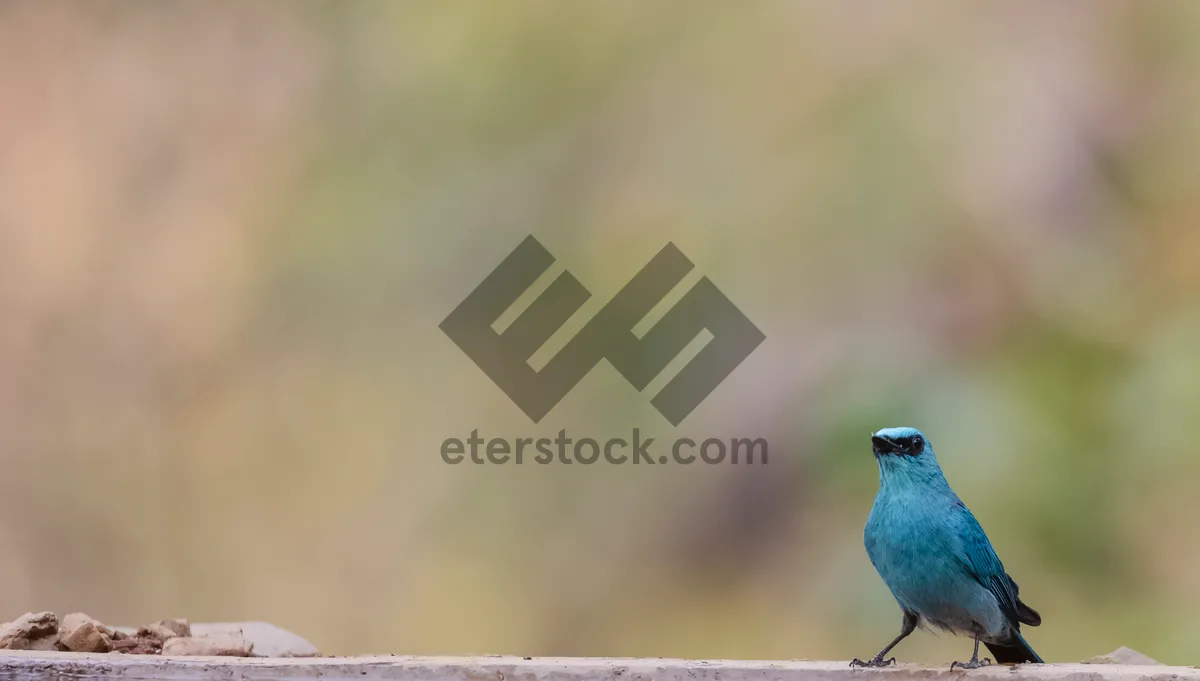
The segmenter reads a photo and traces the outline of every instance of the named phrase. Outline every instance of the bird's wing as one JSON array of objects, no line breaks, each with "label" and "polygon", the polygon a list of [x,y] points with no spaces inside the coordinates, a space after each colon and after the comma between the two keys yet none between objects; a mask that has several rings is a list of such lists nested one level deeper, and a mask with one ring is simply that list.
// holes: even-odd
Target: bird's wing
[{"label": "bird's wing", "polygon": [[1014,624],[1026,618],[1022,617],[1017,585],[1006,573],[1002,564],[977,520],[960,500],[956,504],[960,545],[960,557],[968,571],[977,581],[994,595],[1007,618]]}]

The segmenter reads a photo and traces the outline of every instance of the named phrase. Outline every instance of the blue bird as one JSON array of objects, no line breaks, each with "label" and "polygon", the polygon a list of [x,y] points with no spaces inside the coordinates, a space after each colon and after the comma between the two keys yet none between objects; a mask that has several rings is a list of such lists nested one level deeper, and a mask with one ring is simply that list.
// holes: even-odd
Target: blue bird
[{"label": "blue bird", "polygon": [[953,662],[951,668],[974,669],[991,663],[978,657],[981,640],[1000,663],[1044,662],[1021,636],[1020,625],[1039,626],[1042,617],[1019,599],[1018,585],[1009,577],[979,523],[946,481],[928,439],[915,428],[899,427],[880,430],[870,438],[880,474],[880,487],[864,530],[864,544],[870,560],[900,606],[903,614],[901,633],[878,654],[866,663],[856,658],[850,666],[883,667],[896,661],[883,657],[921,624],[974,638],[974,651],[969,663]]}]

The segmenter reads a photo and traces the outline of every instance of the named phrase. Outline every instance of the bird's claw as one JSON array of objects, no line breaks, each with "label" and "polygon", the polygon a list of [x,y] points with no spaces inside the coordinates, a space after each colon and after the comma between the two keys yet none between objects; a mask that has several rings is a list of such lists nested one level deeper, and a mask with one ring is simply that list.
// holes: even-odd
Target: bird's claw
[{"label": "bird's claw", "polygon": [[866,662],[856,658],[850,662],[850,667],[879,668],[886,667],[896,663],[896,658],[894,657],[885,660],[881,656],[877,656]]},{"label": "bird's claw", "polygon": [[992,665],[991,659],[986,657],[982,659],[974,659],[968,662],[961,662],[957,661],[953,662],[950,668],[951,672],[957,668],[967,670],[977,669],[979,668]]}]

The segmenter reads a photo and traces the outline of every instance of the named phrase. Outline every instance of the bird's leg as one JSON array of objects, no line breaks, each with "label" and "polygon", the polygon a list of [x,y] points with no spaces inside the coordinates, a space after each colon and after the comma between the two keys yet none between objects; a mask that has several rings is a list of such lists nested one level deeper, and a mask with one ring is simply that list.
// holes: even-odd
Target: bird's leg
[{"label": "bird's leg", "polygon": [[951,672],[957,667],[963,669],[975,669],[986,666],[991,665],[991,660],[985,657],[981,661],[978,656],[980,640],[976,635],[973,654],[970,661],[966,663],[956,661],[951,664]]},{"label": "bird's leg", "polygon": [[896,662],[895,657],[885,660],[884,656],[901,641],[912,633],[915,629],[918,621],[918,616],[914,613],[905,611],[900,634],[880,652],[870,660],[865,662],[857,658],[851,661],[850,667],[885,667]]}]

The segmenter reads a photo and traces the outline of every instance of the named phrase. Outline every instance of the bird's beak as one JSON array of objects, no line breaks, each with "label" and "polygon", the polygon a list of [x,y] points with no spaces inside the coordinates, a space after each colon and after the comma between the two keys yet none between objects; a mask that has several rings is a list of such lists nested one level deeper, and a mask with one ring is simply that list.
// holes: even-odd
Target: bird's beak
[{"label": "bird's beak", "polygon": [[897,443],[885,437],[877,435],[872,435],[871,439],[874,453],[879,454],[887,454],[899,451],[899,447]]}]

